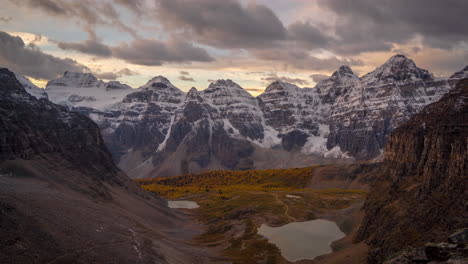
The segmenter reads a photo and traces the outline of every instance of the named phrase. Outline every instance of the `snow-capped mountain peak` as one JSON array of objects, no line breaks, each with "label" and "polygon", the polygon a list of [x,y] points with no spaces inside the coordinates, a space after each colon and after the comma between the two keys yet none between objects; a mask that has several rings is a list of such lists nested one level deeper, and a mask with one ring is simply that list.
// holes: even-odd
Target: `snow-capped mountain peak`
[{"label": "snow-capped mountain peak", "polygon": [[192,87],[188,92],[186,96],[185,102],[186,101],[199,101],[199,102],[203,101],[203,99],[199,91],[194,87]]},{"label": "snow-capped mountain peak", "polygon": [[97,79],[94,75],[90,73],[86,73],[72,72],[66,71],[63,76],[58,79],[49,81],[45,89],[51,89],[64,87],[71,88],[83,88],[102,87],[105,83],[102,81]]},{"label": "snow-capped mountain peak", "polygon": [[[184,93],[178,88],[173,85],[166,77],[159,75],[154,77],[141,87],[138,89],[148,90],[161,91],[161,92],[165,90],[171,90],[171,92],[175,93],[178,95],[180,95]],[[163,92],[167,94],[168,91]]]},{"label": "snow-capped mountain peak", "polygon": [[104,88],[107,90],[111,90],[126,89],[132,89],[131,87],[125,84],[123,84],[117,81],[111,81],[109,82],[104,84]]},{"label": "snow-capped mountain peak", "polygon": [[207,89],[203,90],[203,94],[206,98],[210,100],[216,105],[244,102],[250,104],[255,104],[255,98],[248,92],[238,84],[229,79],[225,80],[221,79],[211,83]]},{"label": "snow-capped mountain peak", "polygon": [[332,74],[332,77],[339,78],[344,78],[349,77],[353,78],[357,77],[354,73],[349,66],[345,65],[344,65],[340,67],[339,68],[339,69]]},{"label": "snow-capped mountain peak", "polygon": [[229,79],[220,79],[210,84],[208,88],[226,87],[228,88],[231,87],[235,88],[239,88],[243,89],[238,84]]},{"label": "snow-capped mountain peak", "polygon": [[399,82],[407,80],[409,81],[426,80],[433,80],[433,75],[426,70],[417,67],[413,60],[410,59],[403,55],[394,55],[387,61],[382,65],[372,72],[362,77],[363,81],[367,83],[370,82],[376,83],[375,82],[389,83],[392,82]]}]

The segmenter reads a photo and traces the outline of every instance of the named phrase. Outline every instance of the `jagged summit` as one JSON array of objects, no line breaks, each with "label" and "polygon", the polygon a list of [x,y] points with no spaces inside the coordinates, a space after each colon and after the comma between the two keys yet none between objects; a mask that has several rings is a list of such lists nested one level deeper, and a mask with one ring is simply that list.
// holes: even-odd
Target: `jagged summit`
[{"label": "jagged summit", "polygon": [[339,68],[339,69],[332,74],[332,77],[354,77],[356,76],[349,66],[345,65],[344,65],[340,67]]},{"label": "jagged summit", "polygon": [[188,91],[188,95],[187,93],[188,97],[189,95],[198,94],[199,93],[197,89],[194,87],[193,87]]},{"label": "jagged summit", "polygon": [[107,90],[125,89],[131,89],[133,88],[125,84],[121,83],[118,81],[111,81],[109,82],[104,84],[104,88]]},{"label": "jagged summit", "polygon": [[203,98],[201,96],[199,91],[194,87],[192,87],[188,92],[186,96],[185,101],[203,101]]},{"label": "jagged summit", "polygon": [[105,84],[103,81],[97,79],[93,74],[89,73],[72,72],[66,71],[63,76],[58,79],[49,81],[47,85],[46,84],[46,89],[50,89],[64,87],[71,88],[78,87],[82,88],[101,87]]},{"label": "jagged summit", "polygon": [[453,79],[459,79],[468,78],[468,65],[460,71],[457,72],[453,74],[450,78]]},{"label": "jagged summit", "polygon": [[292,92],[298,89],[302,89],[296,86],[296,85],[279,80],[277,80],[268,85],[263,94],[262,95],[266,93],[279,92]]},{"label": "jagged summit", "polygon": [[208,88],[203,91],[203,94],[208,98],[216,101],[215,104],[221,103],[221,100],[225,102],[243,100],[242,98],[246,98],[249,100],[255,100],[253,96],[238,84],[229,79],[223,80],[225,79],[220,79],[210,84]]},{"label": "jagged summit", "polygon": [[242,87],[233,81],[229,79],[220,79],[213,82],[209,85],[208,89],[211,88],[225,87],[242,88]]},{"label": "jagged summit", "polygon": [[152,79],[147,82],[149,83],[156,82],[168,84],[171,84],[171,82],[165,77],[161,75],[159,75],[152,78]]},{"label": "jagged summit", "polygon": [[149,80],[146,84],[139,88],[142,89],[154,89],[159,90],[167,88],[171,88],[179,90],[165,77],[160,75],[158,75]]},{"label": "jagged summit", "polygon": [[428,81],[433,79],[433,75],[426,70],[417,67],[414,61],[410,59],[403,55],[398,54],[393,56],[382,65],[372,72],[367,74],[361,78],[366,83],[382,82],[383,83],[396,82],[408,80],[411,81]]}]

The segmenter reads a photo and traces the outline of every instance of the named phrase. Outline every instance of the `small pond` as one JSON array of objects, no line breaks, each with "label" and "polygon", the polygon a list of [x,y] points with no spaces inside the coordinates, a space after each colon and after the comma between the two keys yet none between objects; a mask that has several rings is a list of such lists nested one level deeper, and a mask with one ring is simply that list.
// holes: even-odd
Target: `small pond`
[{"label": "small pond", "polygon": [[286,195],[287,198],[291,198],[298,199],[302,198],[302,197],[294,195],[288,195],[290,194]]},{"label": "small pond", "polygon": [[282,256],[287,260],[292,262],[304,259],[313,259],[317,256],[327,254],[332,252],[330,245],[333,241],[343,238],[345,235],[334,222],[326,220],[319,219],[303,222],[293,222],[280,227],[270,227],[264,224],[258,228],[258,234],[259,234],[267,238],[269,242],[275,244],[281,251]]},{"label": "small pond", "polygon": [[199,206],[196,202],[192,201],[181,200],[171,201],[169,199],[168,204],[169,208],[184,209],[194,209],[199,207]]}]

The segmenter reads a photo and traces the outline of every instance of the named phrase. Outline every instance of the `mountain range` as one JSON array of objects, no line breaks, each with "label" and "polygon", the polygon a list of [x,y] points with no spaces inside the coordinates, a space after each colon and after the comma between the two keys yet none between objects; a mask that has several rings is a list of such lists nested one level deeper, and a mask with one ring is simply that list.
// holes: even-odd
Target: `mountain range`
[{"label": "mountain range", "polygon": [[[117,164],[133,178],[138,178],[175,175],[217,169],[239,170],[295,167],[317,164],[371,160],[381,157],[388,137],[391,131],[417,113],[425,106],[438,100],[453,87],[458,80],[468,76],[468,67],[447,78],[438,78],[426,70],[420,68],[410,59],[402,55],[395,55],[371,73],[359,77],[347,66],[342,66],[329,77],[312,88],[300,88],[293,84],[277,81],[270,84],[260,96],[254,97],[239,85],[230,80],[219,80],[212,83],[204,90],[191,89],[188,93],[184,93],[163,76],[154,77],[139,89],[133,89],[118,82],[103,82],[91,74],[66,72],[63,77],[49,82],[45,88],[46,95],[52,102],[66,106],[70,110],[86,114],[98,124],[106,144]],[[31,88],[26,90],[38,97],[37,89]]]}]

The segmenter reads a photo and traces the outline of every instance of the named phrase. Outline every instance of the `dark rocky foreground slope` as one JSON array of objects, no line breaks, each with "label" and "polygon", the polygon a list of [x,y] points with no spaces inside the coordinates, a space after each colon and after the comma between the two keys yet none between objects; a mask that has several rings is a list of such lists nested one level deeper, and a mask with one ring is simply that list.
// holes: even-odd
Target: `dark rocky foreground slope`
[{"label": "dark rocky foreground slope", "polygon": [[44,99],[39,100],[28,94],[16,79],[13,73],[4,68],[0,71],[0,263],[179,263],[206,262],[210,259],[202,249],[196,249],[186,243],[196,231],[186,226],[184,216],[171,211],[164,200],[151,196],[137,187],[122,171],[115,166],[109,153],[105,148],[97,125],[88,118],[69,111]]},{"label": "dark rocky foreground slope", "polygon": [[428,242],[445,242],[449,236],[459,228],[468,227],[468,78],[459,82],[454,90],[443,96],[441,100],[426,107],[407,122],[395,130],[391,135],[385,151],[385,160],[380,172],[380,180],[375,183],[368,197],[364,207],[366,215],[359,235],[360,239],[365,239],[370,246],[369,263],[381,263],[390,256],[408,247],[422,247]]}]

